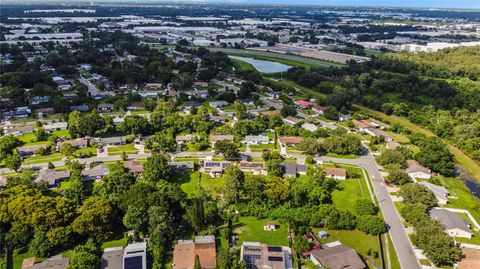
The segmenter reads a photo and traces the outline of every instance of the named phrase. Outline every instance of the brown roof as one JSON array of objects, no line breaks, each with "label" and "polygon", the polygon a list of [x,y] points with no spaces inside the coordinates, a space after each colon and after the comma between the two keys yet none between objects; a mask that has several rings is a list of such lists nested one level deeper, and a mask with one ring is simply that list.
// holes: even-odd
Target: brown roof
[{"label": "brown roof", "polygon": [[129,172],[136,173],[140,173],[144,171],[144,167],[143,164],[142,164],[136,160],[130,160],[132,161],[127,161],[123,163],[124,168],[126,168]]},{"label": "brown roof", "polygon": [[35,264],[31,266],[26,267],[22,267],[22,269],[65,269],[68,267],[69,263],[69,258],[51,258],[43,262]]},{"label": "brown roof", "polygon": [[364,269],[366,266],[358,255],[355,250],[345,245],[339,245],[332,247],[326,247],[322,249],[316,250],[310,253],[317,259],[322,266],[334,269]]},{"label": "brown roof", "polygon": [[346,177],[346,173],[347,173],[345,169],[332,167],[327,167],[326,166],[325,171],[328,176],[337,176]]},{"label": "brown roof", "polygon": [[287,136],[283,136],[279,138],[280,142],[284,144],[298,144],[302,142],[303,140],[303,138],[299,137]]},{"label": "brown roof", "polygon": [[34,145],[19,147],[17,148],[17,152],[27,151],[31,151],[35,152],[42,148],[46,149],[47,147],[47,145],[43,144],[37,144],[39,145]]},{"label": "brown roof", "polygon": [[84,138],[80,138],[78,139],[68,140],[60,143],[59,145],[61,146],[68,143],[69,144],[73,147],[77,147],[86,146],[88,145],[88,140]]},{"label": "brown roof", "polygon": [[193,269],[195,258],[198,254],[202,268],[216,268],[216,255],[215,238],[212,236],[197,236],[195,244],[192,240],[181,241],[175,245],[173,259],[173,269]]},{"label": "brown roof", "polygon": [[210,138],[211,141],[221,141],[228,140],[232,141],[234,140],[234,136],[232,135],[211,135]]},{"label": "brown roof", "polygon": [[390,141],[388,142],[387,143],[387,148],[391,150],[393,150],[401,146],[400,145],[400,144],[394,141]]},{"label": "brown roof", "polygon": [[427,174],[430,174],[430,170],[427,168],[421,165],[415,160],[407,160],[407,164],[408,166],[405,171],[407,172],[405,173],[423,172]]},{"label": "brown roof", "polygon": [[272,110],[270,111],[264,111],[260,113],[261,115],[268,116],[280,115],[280,110]]},{"label": "brown roof", "polygon": [[261,170],[265,169],[265,163],[263,162],[250,162],[242,161],[239,163],[240,169],[255,170]]}]

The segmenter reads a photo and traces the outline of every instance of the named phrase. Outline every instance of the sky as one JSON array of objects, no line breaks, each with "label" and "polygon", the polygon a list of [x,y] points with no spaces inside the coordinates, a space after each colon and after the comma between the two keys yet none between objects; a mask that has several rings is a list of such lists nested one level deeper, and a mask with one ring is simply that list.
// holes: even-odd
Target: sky
[{"label": "sky", "polygon": [[[312,0],[226,0],[211,0],[207,2],[231,2],[254,3],[283,4],[307,4],[330,5],[338,5],[361,6],[378,6],[401,7],[420,7],[443,8],[471,8],[480,9],[480,0],[382,0]],[[201,0],[196,2],[202,2]]]}]

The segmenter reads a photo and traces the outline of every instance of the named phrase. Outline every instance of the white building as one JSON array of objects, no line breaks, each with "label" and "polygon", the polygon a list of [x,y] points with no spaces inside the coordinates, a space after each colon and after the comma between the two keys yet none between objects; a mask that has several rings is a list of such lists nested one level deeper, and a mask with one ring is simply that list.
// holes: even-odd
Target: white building
[{"label": "white building", "polygon": [[133,243],[126,246],[124,251],[123,260],[123,269],[133,269],[131,268],[140,269],[146,269],[147,267],[147,244],[146,242],[142,242],[140,243]]},{"label": "white building", "polygon": [[452,237],[459,237],[471,239],[472,237],[472,233],[470,229],[470,225],[468,221],[455,213],[442,208],[433,208],[430,212],[430,217],[438,221],[443,225],[446,232]]},{"label": "white building", "polygon": [[43,126],[43,127],[46,132],[51,132],[55,131],[66,130],[68,126],[68,123],[66,122],[55,122],[57,123],[48,124]]}]

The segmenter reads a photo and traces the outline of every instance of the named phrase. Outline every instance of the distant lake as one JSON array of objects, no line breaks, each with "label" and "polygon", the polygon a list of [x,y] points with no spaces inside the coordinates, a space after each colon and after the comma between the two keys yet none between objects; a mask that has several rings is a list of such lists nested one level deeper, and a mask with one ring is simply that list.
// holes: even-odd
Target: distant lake
[{"label": "distant lake", "polygon": [[283,72],[288,70],[291,66],[276,62],[262,60],[258,60],[253,58],[242,57],[236,56],[229,56],[230,58],[243,61],[248,63],[250,64],[256,69],[260,72],[265,73],[270,73]]}]

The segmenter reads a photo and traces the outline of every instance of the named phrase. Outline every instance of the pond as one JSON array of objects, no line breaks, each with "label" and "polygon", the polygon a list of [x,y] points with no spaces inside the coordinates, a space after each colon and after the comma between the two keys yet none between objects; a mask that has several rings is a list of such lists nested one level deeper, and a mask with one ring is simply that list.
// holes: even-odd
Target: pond
[{"label": "pond", "polygon": [[480,184],[476,181],[475,180],[473,175],[463,168],[459,166],[456,166],[457,173],[459,174],[459,178],[463,181],[473,195],[480,199]]},{"label": "pond", "polygon": [[248,63],[250,64],[256,69],[260,72],[265,73],[271,73],[282,72],[287,71],[287,70],[293,66],[291,66],[280,63],[269,61],[262,60],[258,60],[253,58],[242,57],[238,56],[229,56],[230,58],[243,61]]}]

